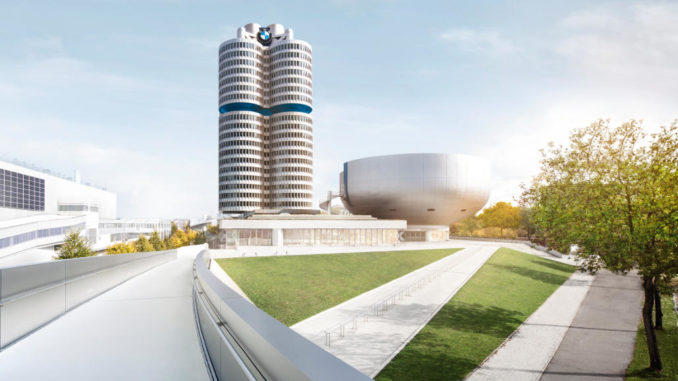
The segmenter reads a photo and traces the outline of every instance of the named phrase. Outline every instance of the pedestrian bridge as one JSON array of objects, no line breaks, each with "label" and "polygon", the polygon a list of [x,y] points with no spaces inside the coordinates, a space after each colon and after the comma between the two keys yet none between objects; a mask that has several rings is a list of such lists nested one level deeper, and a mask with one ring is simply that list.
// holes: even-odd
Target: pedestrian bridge
[{"label": "pedestrian bridge", "polygon": [[4,268],[0,269],[0,380],[110,380],[133,379],[158,380],[272,380],[278,379],[311,380],[360,380],[369,378],[288,328],[257,308],[223,283],[210,271],[211,261],[209,250],[202,247],[187,247],[163,252],[126,254],[75,259]]}]

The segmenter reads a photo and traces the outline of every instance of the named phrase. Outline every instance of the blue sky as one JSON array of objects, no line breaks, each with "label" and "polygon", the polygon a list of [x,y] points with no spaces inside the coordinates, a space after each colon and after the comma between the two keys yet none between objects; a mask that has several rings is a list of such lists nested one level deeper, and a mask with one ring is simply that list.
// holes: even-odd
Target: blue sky
[{"label": "blue sky", "polygon": [[565,142],[569,131],[603,117],[617,123],[633,118],[642,119],[648,131],[678,118],[678,3],[655,1],[465,1],[401,1],[395,0],[273,1],[4,1],[0,3],[0,158],[16,158],[69,175],[77,167],[85,180],[117,192],[120,217],[193,217],[217,211],[217,47],[220,42],[234,37],[237,27],[249,22],[282,24],[295,30],[295,37],[312,43],[314,56],[315,187],[317,200],[338,187],[338,174],[344,161],[374,155],[413,152],[446,152],[485,156],[493,166],[492,201],[511,200],[519,193],[519,184],[530,179],[538,169],[539,150],[550,141]]}]

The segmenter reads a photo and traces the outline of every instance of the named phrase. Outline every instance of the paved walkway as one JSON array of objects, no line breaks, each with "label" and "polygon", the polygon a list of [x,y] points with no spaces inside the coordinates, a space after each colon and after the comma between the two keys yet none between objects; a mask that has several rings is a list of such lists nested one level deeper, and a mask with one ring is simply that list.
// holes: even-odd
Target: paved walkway
[{"label": "paved walkway", "polygon": [[0,380],[209,380],[200,346],[193,314],[192,295],[192,264],[194,255],[181,255],[178,259],[159,266],[134,278],[78,307],[13,345],[0,352]]},{"label": "paved walkway", "polygon": [[[470,247],[465,249],[354,298],[294,325],[292,329],[372,378],[400,351],[498,248],[498,246],[485,245],[480,247]],[[395,294],[395,304],[391,305],[378,316],[374,316],[374,304],[389,298]],[[416,287],[409,297],[401,291],[404,287],[423,282],[422,288]],[[331,330],[331,346],[327,348],[325,330]],[[344,337],[340,337],[338,325],[346,321]],[[355,318],[356,329],[353,329],[353,318],[362,314],[368,315],[366,322],[364,317]]]},{"label": "paved walkway", "polygon": [[590,289],[560,346],[545,370],[541,380],[548,381],[573,380],[582,381],[623,380],[626,368],[632,359],[635,343],[635,339],[641,315],[641,304],[644,297],[639,277],[635,275],[616,275],[604,270],[596,276]]},{"label": "paved walkway", "polygon": [[538,380],[554,355],[588,292],[594,277],[580,272],[576,272],[548,298],[513,334],[503,345],[499,348],[477,369],[466,379],[470,381],[497,380],[534,381]]}]

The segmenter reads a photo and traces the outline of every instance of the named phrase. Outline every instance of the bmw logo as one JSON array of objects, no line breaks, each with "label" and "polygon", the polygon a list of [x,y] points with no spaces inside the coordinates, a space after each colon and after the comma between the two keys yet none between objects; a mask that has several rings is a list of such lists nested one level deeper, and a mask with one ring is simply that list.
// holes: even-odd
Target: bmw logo
[{"label": "bmw logo", "polygon": [[270,45],[270,44],[272,40],[270,32],[270,28],[266,27],[261,27],[257,35],[257,39],[261,44],[266,45]]}]

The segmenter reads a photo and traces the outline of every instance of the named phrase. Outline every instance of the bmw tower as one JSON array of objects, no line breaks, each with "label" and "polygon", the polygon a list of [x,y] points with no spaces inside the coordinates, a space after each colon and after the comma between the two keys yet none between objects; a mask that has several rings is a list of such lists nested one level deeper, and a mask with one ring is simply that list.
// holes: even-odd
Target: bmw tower
[{"label": "bmw tower", "polygon": [[307,42],[294,39],[293,31],[278,24],[263,26],[251,23],[238,29],[237,38],[224,41],[219,48],[219,211],[224,214],[241,214],[263,209],[294,212],[303,212],[312,210],[313,162],[312,96],[312,49]]}]

